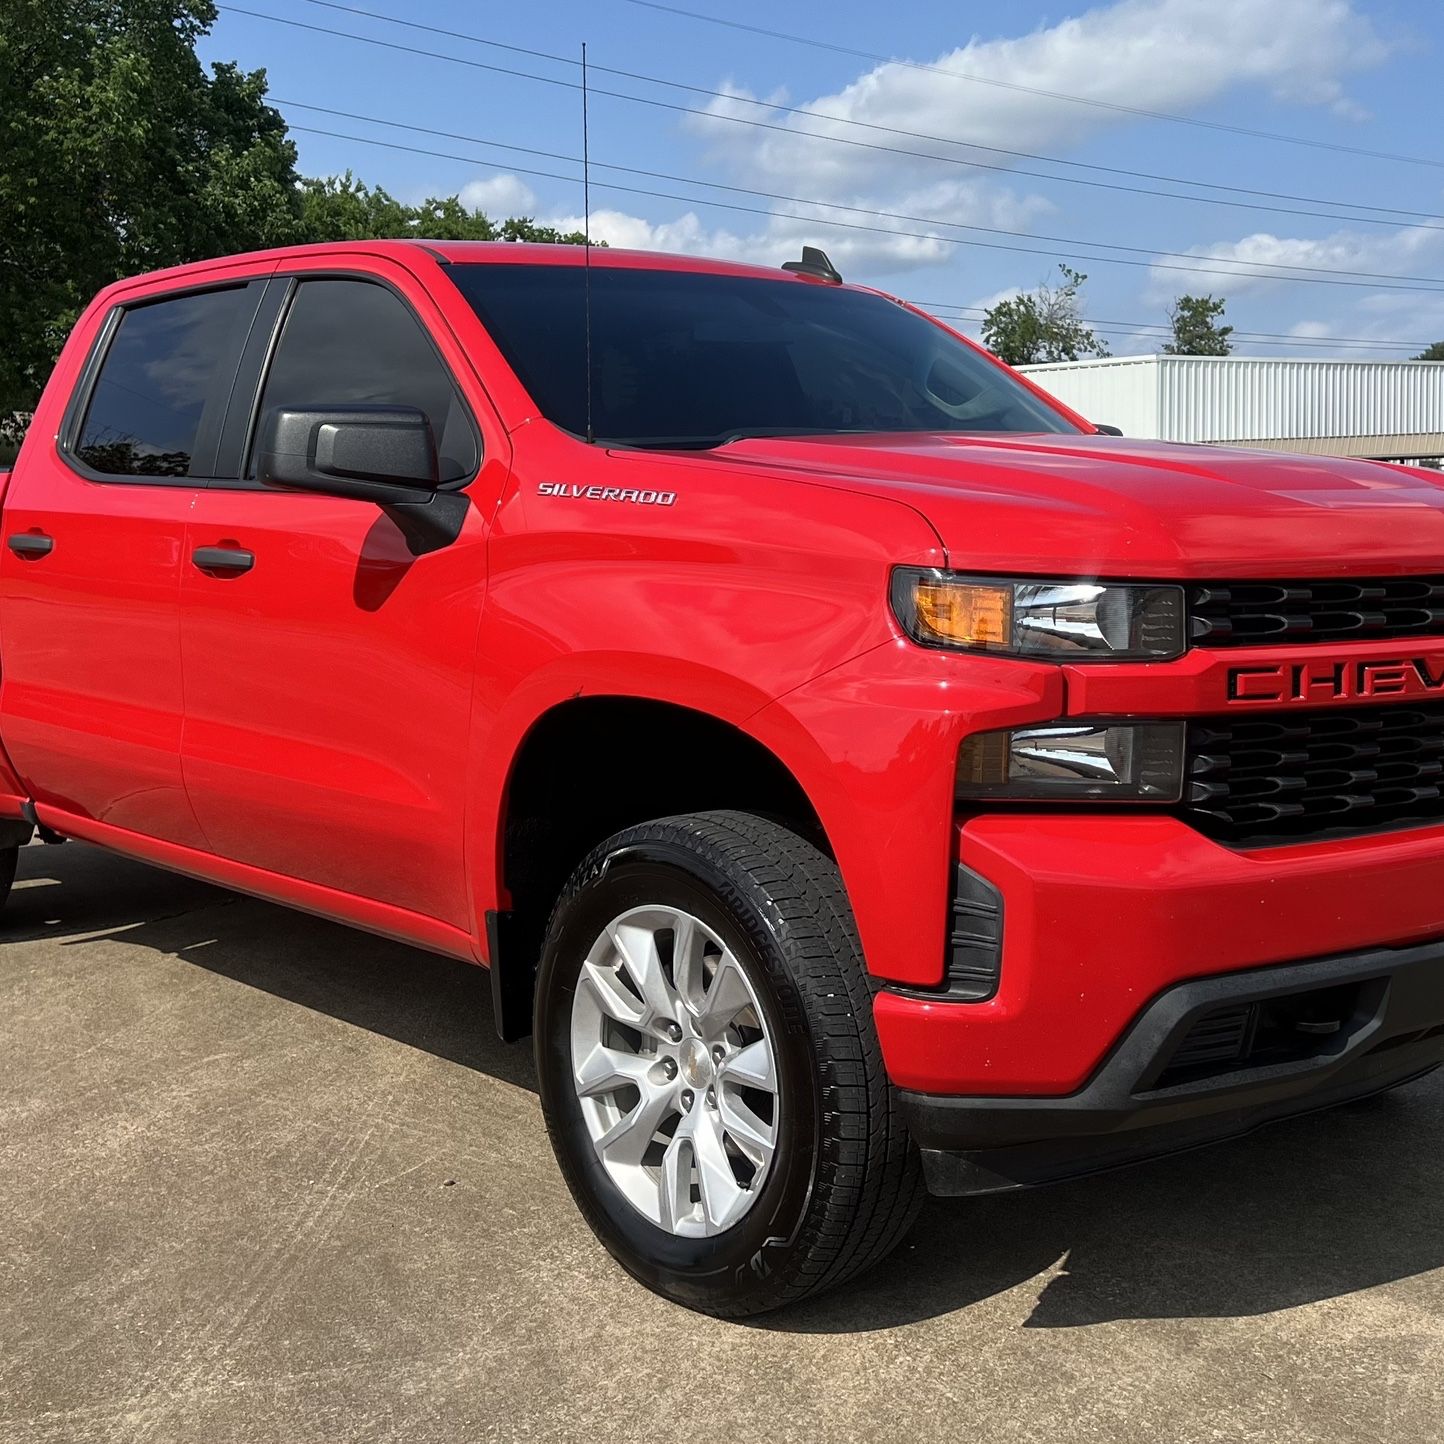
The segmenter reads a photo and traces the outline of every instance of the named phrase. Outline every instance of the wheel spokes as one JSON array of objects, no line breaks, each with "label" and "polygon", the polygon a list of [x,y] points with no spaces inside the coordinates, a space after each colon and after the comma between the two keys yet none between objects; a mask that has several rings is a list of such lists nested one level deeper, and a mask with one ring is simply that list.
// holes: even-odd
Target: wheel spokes
[{"label": "wheel spokes", "polygon": [[664,973],[658,948],[656,933],[651,927],[613,922],[607,931],[621,964],[642,998],[646,1010],[644,1022],[674,1018],[677,1011],[677,998]]},{"label": "wheel spokes", "polygon": [[772,1051],[765,1039],[758,1039],[723,1059],[717,1068],[718,1083],[725,1086],[748,1087],[775,1094],[777,1087]]},{"label": "wheel spokes", "polygon": [[681,916],[677,920],[673,930],[673,975],[677,992],[686,1008],[695,1016],[705,1007],[706,985],[703,958],[705,939],[691,917]]},{"label": "wheel spokes", "polygon": [[602,1014],[615,1021],[633,1027],[643,1027],[649,1019],[649,1008],[627,988],[614,968],[600,966],[588,960],[583,966],[578,983],[578,996],[587,993]]},{"label": "wheel spokes", "polygon": [[596,1141],[598,1150],[605,1161],[625,1166],[639,1166],[662,1122],[675,1110],[671,1089],[643,1088],[638,1103],[614,1123]]},{"label": "wheel spokes", "polygon": [[718,1091],[717,1098],[720,1127],[755,1168],[760,1168],[770,1160],[775,1149],[776,1134],[774,1125],[763,1120],[737,1095],[728,1091]]},{"label": "wheel spokes", "polygon": [[738,1182],[727,1154],[716,1112],[699,1107],[685,1123],[692,1144],[702,1208],[708,1233],[719,1232],[729,1226],[745,1207],[749,1195]]},{"label": "wheel spokes", "polygon": [[693,1167],[693,1151],[690,1139],[682,1135],[680,1128],[666,1148],[661,1162],[659,1186],[660,1222],[674,1233],[682,1233],[693,1217],[695,1209],[691,1196],[691,1186]]},{"label": "wheel spokes", "polygon": [[718,961],[698,1016],[704,1036],[717,1039],[739,1013],[754,1007],[751,991],[740,966],[730,952],[724,952]]},{"label": "wheel spokes", "polygon": [[574,1076],[579,1094],[584,1097],[613,1092],[627,1085],[633,1086],[644,1092],[653,1088],[648,1075],[654,1060],[599,1043],[594,1044],[584,1058],[574,1064]]},{"label": "wheel spokes", "polygon": [[640,1213],[675,1236],[709,1237],[733,1226],[759,1194],[777,1147],[780,1096],[776,1062],[763,1014],[745,968],[705,922],[671,907],[647,906],[620,915],[602,931],[582,965],[572,1003],[570,1051],[575,1092],[596,1154],[613,1183]]}]

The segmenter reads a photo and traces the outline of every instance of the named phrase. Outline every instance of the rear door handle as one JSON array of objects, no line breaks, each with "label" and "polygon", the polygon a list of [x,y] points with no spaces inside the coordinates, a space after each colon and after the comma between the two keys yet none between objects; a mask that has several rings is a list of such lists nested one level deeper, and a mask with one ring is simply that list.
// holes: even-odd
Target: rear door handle
[{"label": "rear door handle", "polygon": [[37,559],[47,555],[53,550],[54,542],[50,536],[36,533],[16,533],[10,535],[7,540],[8,547],[16,556],[29,559]]},{"label": "rear door handle", "polygon": [[252,552],[236,547],[197,547],[192,554],[193,564],[202,572],[222,574],[239,574],[248,571],[254,566],[255,558]]}]

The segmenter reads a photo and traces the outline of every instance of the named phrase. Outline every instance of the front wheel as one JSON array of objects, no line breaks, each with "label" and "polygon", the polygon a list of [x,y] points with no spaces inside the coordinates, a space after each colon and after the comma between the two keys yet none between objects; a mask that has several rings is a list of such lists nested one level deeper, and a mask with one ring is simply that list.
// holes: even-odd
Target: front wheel
[{"label": "front wheel", "polygon": [[808,842],[768,821],[742,813],[710,813],[658,820],[621,832],[597,848],[573,875],[552,916],[538,980],[536,1047],[542,1107],[563,1172],[583,1214],[619,1263],[650,1288],[688,1307],[723,1316],[758,1314],[842,1282],[885,1256],[905,1234],[923,1197],[919,1167],[885,1076],[871,1018],[871,998],[852,917],[836,866]]}]

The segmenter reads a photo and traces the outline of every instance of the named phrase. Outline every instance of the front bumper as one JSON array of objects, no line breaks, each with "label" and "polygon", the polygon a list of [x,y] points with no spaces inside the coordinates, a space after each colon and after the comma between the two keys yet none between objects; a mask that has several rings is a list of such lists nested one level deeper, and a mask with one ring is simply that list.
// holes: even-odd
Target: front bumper
[{"label": "front bumper", "polygon": [[[950,1096],[904,1091],[900,1097],[934,1194],[989,1193],[1098,1171],[1233,1136],[1271,1121],[1370,1095],[1432,1070],[1444,1061],[1444,941],[1409,948],[1376,950],[1195,980],[1168,988],[1143,1009],[1084,1087],[1066,1096]],[[1218,1059],[1220,1028],[1233,1029],[1238,1018],[1253,1018],[1255,1045],[1230,1061]]]},{"label": "front bumper", "polygon": [[1351,839],[1242,852],[1223,847],[1172,816],[1019,812],[976,817],[957,830],[955,857],[998,889],[1002,899],[1003,945],[999,988],[987,1002],[965,1002],[886,985],[875,1000],[875,1019],[889,1077],[901,1089],[920,1093],[976,1096],[1069,1095],[1083,1089],[1143,1010],[1177,984],[1250,970],[1444,939],[1444,827],[1421,828]]}]

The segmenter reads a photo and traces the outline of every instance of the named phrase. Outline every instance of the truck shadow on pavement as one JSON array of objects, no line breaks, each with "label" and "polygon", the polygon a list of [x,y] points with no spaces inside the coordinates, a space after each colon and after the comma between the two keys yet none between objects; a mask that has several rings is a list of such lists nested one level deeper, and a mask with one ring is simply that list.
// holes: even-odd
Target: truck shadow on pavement
[{"label": "truck shadow on pavement", "polygon": [[[830,1296],[752,1321],[752,1327],[784,1332],[839,1334],[885,1329],[949,1314],[985,1299],[1015,1295],[1017,1326],[1058,1329],[1126,1319],[1247,1317],[1326,1300],[1444,1267],[1444,1077],[1442,1072],[1383,1098],[1267,1128],[1240,1139],[1140,1167],[1040,1190],[972,1200],[929,1200],[904,1247],[873,1272]],[[144,947],[521,1087],[536,1087],[529,1047],[501,1044],[493,1030],[486,972],[72,844],[25,848],[0,939],[16,942],[52,939],[61,946],[108,938]]]},{"label": "truck shadow on pavement", "polygon": [[4,910],[0,941],[18,942],[51,939],[63,944],[109,939],[150,948],[297,1004],[535,1092],[530,1046],[501,1044],[494,1029],[488,973],[483,969],[132,861],[79,843],[55,847],[31,846],[21,850],[16,889]]}]

